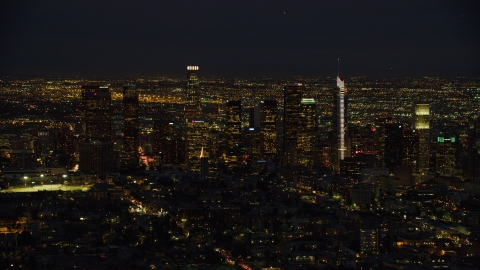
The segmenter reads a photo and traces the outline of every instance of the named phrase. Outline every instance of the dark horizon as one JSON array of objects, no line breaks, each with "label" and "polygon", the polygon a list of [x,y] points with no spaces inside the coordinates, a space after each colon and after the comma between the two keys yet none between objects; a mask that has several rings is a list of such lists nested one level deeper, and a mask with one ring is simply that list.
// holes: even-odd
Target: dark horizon
[{"label": "dark horizon", "polygon": [[235,1],[231,2],[207,1],[198,2],[180,1],[165,3],[154,1],[135,3],[128,1],[116,1],[111,4],[94,1],[51,1],[47,3],[32,1],[3,1],[0,5],[5,14],[0,20],[0,37],[3,41],[0,46],[0,74],[25,74],[34,76],[131,77],[163,76],[168,77],[185,77],[187,65],[199,65],[201,77],[244,77],[337,76],[337,58],[341,61],[340,73],[346,77],[366,76],[385,77],[412,77],[433,76],[437,77],[476,76],[480,70],[480,50],[479,19],[473,8],[474,1],[420,1],[383,2],[365,1],[359,2],[345,1],[331,2],[285,1]]}]

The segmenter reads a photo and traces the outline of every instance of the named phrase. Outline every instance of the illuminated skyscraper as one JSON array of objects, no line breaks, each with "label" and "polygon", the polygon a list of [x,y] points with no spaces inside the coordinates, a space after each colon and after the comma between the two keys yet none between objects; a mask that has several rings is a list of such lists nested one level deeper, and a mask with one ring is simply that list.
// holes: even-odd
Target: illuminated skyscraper
[{"label": "illuminated skyscraper", "polygon": [[79,168],[83,173],[94,174],[102,175],[103,176],[107,173],[113,171],[113,142],[93,140],[94,141],[84,141],[79,144]]},{"label": "illuminated skyscraper", "polygon": [[403,128],[402,133],[402,138],[401,143],[402,147],[401,156],[401,165],[406,166],[411,166],[413,170],[417,166],[418,152],[417,154],[418,146],[417,148],[418,142],[418,134],[415,129],[409,128]]},{"label": "illuminated skyscraper", "polygon": [[399,123],[387,123],[384,130],[385,134],[384,141],[385,139],[384,146],[385,144],[384,153],[384,163],[387,168],[393,169],[394,167],[402,165],[402,149],[403,131],[404,127]]},{"label": "illuminated skyscraper", "polygon": [[337,77],[337,88],[335,94],[335,104],[333,130],[334,135],[335,139],[334,160],[334,171],[338,172],[340,163],[347,155],[347,145],[346,141],[347,125],[347,113],[346,91],[343,78],[339,74]]},{"label": "illuminated skyscraper", "polygon": [[234,166],[238,165],[240,152],[240,146],[242,137],[241,128],[241,100],[235,101],[228,101],[226,108],[226,124],[227,146],[227,166],[230,171]]},{"label": "illuminated skyscraper", "polygon": [[123,85],[123,101],[124,123],[124,151],[128,158],[128,162],[127,167],[132,170],[138,166],[138,158],[139,138],[138,119],[139,121],[138,105],[139,103],[138,98],[138,94],[136,90],[135,85]]},{"label": "illuminated skyscraper", "polygon": [[436,168],[436,172],[442,175],[451,176],[456,174],[456,162],[457,144],[457,140],[455,136],[444,136],[447,135],[441,132],[437,138],[437,147],[435,157]]},{"label": "illuminated skyscraper", "polygon": [[376,166],[379,167],[385,167],[386,165],[385,161],[386,143],[386,139],[387,135],[386,130],[387,125],[393,124],[393,122],[392,117],[381,116],[376,118],[374,127],[375,131],[376,156]]},{"label": "illuminated skyscraper", "polygon": [[172,165],[185,164],[185,139],[181,135],[180,131],[176,128],[173,122],[168,121],[165,119],[156,119],[154,123],[154,143],[153,147],[154,149],[154,153],[159,164],[164,165]]},{"label": "illuminated skyscraper", "polygon": [[306,166],[311,168],[316,165],[315,163],[317,159],[317,122],[316,103],[314,99],[307,99],[303,98],[301,101],[299,122],[298,151],[298,165]]},{"label": "illuminated skyscraper", "polygon": [[186,144],[187,151],[187,168],[190,173],[197,174],[201,174],[201,158],[209,158],[209,154],[210,150],[209,143],[210,126],[208,120],[198,119],[189,119],[187,123],[187,127],[188,133]]},{"label": "illuminated skyscraper", "polygon": [[284,156],[283,154],[284,165],[297,166],[297,143],[298,139],[299,127],[300,104],[302,97],[302,93],[304,88],[301,83],[295,83],[291,84],[286,84],[284,87],[284,137],[283,146]]},{"label": "illuminated skyscraper", "polygon": [[262,143],[261,150],[262,158],[266,160],[277,160],[277,100],[266,100],[262,102],[260,109],[261,111],[261,145]]},{"label": "illuminated skyscraper", "polygon": [[430,156],[430,105],[427,103],[416,103],[414,107],[414,127],[416,131],[418,138],[417,163],[414,168],[414,172],[420,177],[427,174],[429,170]]},{"label": "illuminated skyscraper", "polygon": [[209,149],[208,146],[209,122],[201,118],[201,104],[200,95],[199,72],[199,66],[187,66],[187,83],[184,112],[185,116],[186,145],[187,169],[190,173],[199,174],[201,173],[201,159],[200,155],[202,154],[202,158],[208,158]]},{"label": "illuminated skyscraper", "polygon": [[112,112],[111,95],[108,86],[91,86],[83,86],[82,97],[84,110],[83,133],[87,140],[111,141],[112,124],[111,126]]},{"label": "illuminated skyscraper", "polygon": [[83,133],[86,139],[80,143],[79,150],[79,168],[82,172],[103,175],[109,172],[113,171],[113,143],[111,139],[112,126],[111,124],[112,114],[111,95],[108,86],[83,86],[82,97],[84,110]]},{"label": "illuminated skyscraper", "polygon": [[197,118],[200,116],[201,110],[200,89],[199,78],[199,66],[187,66],[187,84],[185,102],[185,111],[186,119],[191,118]]}]

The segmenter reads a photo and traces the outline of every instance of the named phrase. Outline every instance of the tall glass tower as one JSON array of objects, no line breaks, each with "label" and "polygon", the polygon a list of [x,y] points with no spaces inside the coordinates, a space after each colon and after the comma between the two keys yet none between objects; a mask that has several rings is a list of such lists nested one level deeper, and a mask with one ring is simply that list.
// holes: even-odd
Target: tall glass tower
[{"label": "tall glass tower", "polygon": [[297,166],[297,144],[299,129],[299,125],[300,103],[301,103],[303,88],[304,90],[303,84],[299,83],[292,83],[284,85],[284,133],[283,150],[284,154],[283,158],[284,162],[283,165]]},{"label": "tall glass tower", "polygon": [[333,131],[336,140],[334,150],[334,171],[339,171],[339,166],[341,161],[344,160],[347,155],[347,145],[346,141],[347,123],[347,113],[346,90],[343,79],[339,74],[337,77],[337,87],[336,91],[334,95],[335,99],[334,120],[334,127]]},{"label": "tall glass tower", "polygon": [[310,99],[303,98],[301,101],[301,106],[299,122],[300,126],[298,144],[298,164],[304,166],[311,168],[316,165],[315,162],[317,159],[317,115],[316,111],[317,107],[314,99]]},{"label": "tall glass tower", "polygon": [[95,86],[87,85],[82,87],[82,96],[84,111],[83,133],[87,140],[111,141],[112,125],[111,126],[112,112],[111,95],[108,86]]},{"label": "tall glass tower", "polygon": [[417,161],[414,172],[420,177],[417,181],[421,181],[422,176],[426,175],[429,171],[430,157],[430,145],[429,141],[430,137],[430,104],[423,102],[417,102],[414,107],[414,127],[416,131],[418,138]]},{"label": "tall glass tower", "polygon": [[201,103],[199,89],[200,91],[199,76],[199,66],[187,66],[187,84],[185,100],[185,109],[186,119],[191,118],[196,118],[200,116],[201,110]]},{"label": "tall glass tower", "polygon": [[139,133],[138,123],[139,119],[138,104],[139,106],[138,94],[135,85],[124,85],[123,88],[124,131],[124,151],[127,156],[128,160],[127,167],[130,169],[134,169],[138,164]]},{"label": "tall glass tower", "polygon": [[108,86],[89,86],[82,86],[82,98],[84,111],[83,120],[83,133],[86,139],[79,144],[79,167],[82,172],[103,175],[113,170],[113,145],[111,133],[112,129],[111,118],[112,120],[112,112],[111,95]]},{"label": "tall glass tower", "polygon": [[241,123],[241,103],[240,99],[235,101],[228,101],[226,108],[226,115],[227,119],[226,124],[227,146],[227,165],[229,170],[233,169],[234,166],[238,165],[240,152],[240,145],[242,141]]},{"label": "tall glass tower", "polygon": [[261,111],[261,150],[262,158],[266,160],[277,160],[277,100],[266,100],[262,102],[260,109]]}]

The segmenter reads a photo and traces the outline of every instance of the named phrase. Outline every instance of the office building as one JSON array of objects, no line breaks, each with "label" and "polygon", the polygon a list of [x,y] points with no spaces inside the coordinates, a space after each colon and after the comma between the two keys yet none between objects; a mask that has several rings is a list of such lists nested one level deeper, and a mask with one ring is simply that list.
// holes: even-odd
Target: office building
[{"label": "office building", "polygon": [[188,172],[195,174],[201,174],[201,158],[209,158],[210,147],[209,142],[210,128],[209,121],[204,119],[189,119],[186,128],[188,132],[186,143],[187,167]]},{"label": "office building", "polygon": [[127,165],[128,169],[135,169],[138,165],[139,137],[139,129],[138,94],[135,85],[123,85],[123,102],[124,124],[124,152],[128,158]]},{"label": "office building", "polygon": [[402,146],[401,157],[401,165],[406,166],[412,166],[412,169],[416,167],[418,163],[418,152],[417,154],[418,149],[417,144],[418,146],[418,133],[415,129],[411,128],[404,128],[402,131],[402,138],[401,142]]},{"label": "office building", "polygon": [[199,66],[187,66],[187,84],[185,100],[185,111],[184,109],[186,119],[197,118],[201,115],[201,99],[200,95],[199,72]]},{"label": "office building", "polygon": [[277,160],[277,100],[266,100],[262,102],[260,107],[261,111],[261,154],[263,159],[268,160]]},{"label": "office building", "polygon": [[333,124],[334,144],[335,144],[334,151],[334,161],[333,168],[335,172],[339,172],[339,167],[340,163],[344,158],[349,156],[349,152],[347,152],[347,105],[346,90],[343,79],[339,74],[337,77],[337,86],[336,90],[334,94],[335,103]]},{"label": "office building", "polygon": [[174,123],[169,121],[166,119],[156,119],[154,123],[153,136],[153,151],[157,164],[164,166],[167,165],[176,165],[185,164],[185,140],[180,129],[174,125]]},{"label": "office building", "polygon": [[83,86],[82,96],[84,112],[83,125],[83,133],[86,139],[79,144],[79,169],[85,173],[97,174],[102,176],[109,172],[113,171],[113,143],[111,138],[112,126],[111,122],[112,116],[111,94],[109,90],[108,86]]},{"label": "office building", "polygon": [[415,104],[414,109],[414,126],[416,133],[418,137],[417,150],[417,162],[414,171],[419,177],[421,177],[428,174],[430,161],[430,106],[428,103],[420,102]]},{"label": "office building", "polygon": [[260,106],[254,106],[256,107],[249,108],[249,123],[248,127],[260,128]]},{"label": "office building", "polygon": [[299,83],[289,83],[284,86],[284,128],[283,153],[283,166],[297,166],[297,144],[299,132],[300,105],[302,97],[302,93],[304,88],[303,84]]},{"label": "office building", "polygon": [[393,167],[400,166],[402,163],[402,147],[403,131],[404,127],[399,123],[390,123],[385,125],[384,130],[385,134],[384,141],[385,139],[384,146],[385,144],[384,153],[384,163],[386,167],[393,169]]},{"label": "office building", "polygon": [[435,157],[436,172],[441,175],[452,176],[456,174],[456,163],[457,145],[458,141],[455,136],[448,136],[444,133],[440,133],[438,137],[437,136],[437,141]]},{"label": "office building", "polygon": [[242,152],[243,154],[248,156],[248,160],[249,159],[253,161],[260,159],[261,159],[261,148],[262,144],[260,128],[250,127],[245,127],[243,131],[243,135],[242,142],[243,148]]},{"label": "office building", "polygon": [[83,134],[87,140],[111,141],[112,126],[111,122],[112,116],[111,94],[109,90],[108,86],[95,86],[87,85],[82,87],[82,98],[84,111],[83,112]]},{"label": "office building", "polygon": [[79,144],[79,152],[80,158],[79,163],[79,167],[82,172],[88,174],[94,174],[102,176],[106,175],[108,173],[113,171],[113,142],[104,141],[106,142],[95,140],[84,141]]},{"label": "office building", "polygon": [[386,165],[385,159],[386,143],[387,134],[386,129],[387,125],[393,124],[393,122],[392,117],[382,116],[375,118],[374,130],[375,128],[375,134],[376,156],[376,166],[379,167],[385,167]]},{"label": "office building", "polygon": [[314,163],[317,161],[317,116],[316,109],[317,111],[316,103],[314,99],[310,99],[302,98],[300,108],[299,126],[298,139],[298,147],[297,145],[298,153],[297,152],[298,160],[298,165],[299,165],[311,168],[318,164]]},{"label": "office building", "polygon": [[239,163],[240,149],[240,145],[242,141],[241,122],[241,100],[235,101],[228,101],[226,108],[226,125],[227,147],[227,166],[229,170],[230,170]]}]

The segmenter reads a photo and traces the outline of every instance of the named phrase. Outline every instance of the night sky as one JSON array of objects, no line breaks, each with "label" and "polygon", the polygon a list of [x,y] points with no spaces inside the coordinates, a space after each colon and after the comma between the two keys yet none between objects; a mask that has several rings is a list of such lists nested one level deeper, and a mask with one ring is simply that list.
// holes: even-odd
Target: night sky
[{"label": "night sky", "polygon": [[186,65],[199,64],[202,76],[255,77],[264,76],[335,76],[337,72],[337,57],[341,62],[341,73],[347,77],[362,75],[375,76],[426,76],[480,75],[480,24],[477,1],[453,0],[449,1],[337,0],[333,1],[301,0],[294,1],[252,0],[235,1],[181,0],[117,0],[113,1],[85,0],[22,1],[1,0],[0,8],[0,74],[80,76],[185,76]]}]

